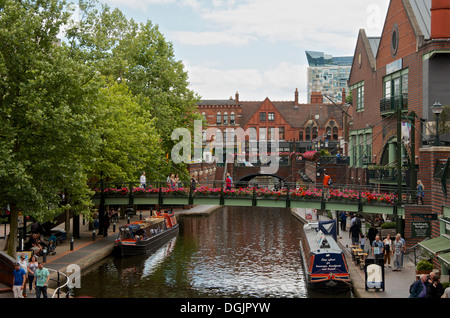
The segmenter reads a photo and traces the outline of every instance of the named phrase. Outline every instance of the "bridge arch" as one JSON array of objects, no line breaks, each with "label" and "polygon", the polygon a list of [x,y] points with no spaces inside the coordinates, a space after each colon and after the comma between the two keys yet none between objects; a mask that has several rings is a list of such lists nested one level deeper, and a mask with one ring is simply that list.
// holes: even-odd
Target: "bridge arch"
[{"label": "bridge arch", "polygon": [[239,180],[234,182],[234,185],[238,187],[249,187],[253,186],[262,187],[271,185],[275,187],[280,187],[288,182],[282,177],[278,175],[274,174],[259,174],[253,173],[240,178]]}]

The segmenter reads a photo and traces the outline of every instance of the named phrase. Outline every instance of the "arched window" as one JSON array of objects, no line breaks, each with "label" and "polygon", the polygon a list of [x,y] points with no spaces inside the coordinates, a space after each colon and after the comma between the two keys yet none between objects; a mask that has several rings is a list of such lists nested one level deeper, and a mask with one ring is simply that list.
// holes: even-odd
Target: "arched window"
[{"label": "arched window", "polygon": [[202,112],[202,115],[205,120],[207,120],[206,113],[204,112]]},{"label": "arched window", "polygon": [[313,128],[312,134],[312,138],[315,139],[318,137],[318,128],[319,127],[315,126]]},{"label": "arched window", "polygon": [[327,127],[326,130],[326,139],[331,140],[332,136],[332,131],[331,127]]},{"label": "arched window", "polygon": [[309,127],[307,127],[305,131],[305,139],[306,141],[310,141],[311,139],[311,128]]},{"label": "arched window", "polygon": [[223,125],[228,125],[228,114],[226,111],[223,116]]},{"label": "arched window", "polygon": [[231,125],[235,125],[235,113],[233,112],[231,112],[230,117],[230,123]]},{"label": "arched window", "polygon": [[337,127],[333,127],[332,138],[334,140],[338,140],[338,129]]},{"label": "arched window", "polygon": [[221,125],[222,123],[222,116],[220,112],[219,111],[216,115],[216,123],[217,125]]}]

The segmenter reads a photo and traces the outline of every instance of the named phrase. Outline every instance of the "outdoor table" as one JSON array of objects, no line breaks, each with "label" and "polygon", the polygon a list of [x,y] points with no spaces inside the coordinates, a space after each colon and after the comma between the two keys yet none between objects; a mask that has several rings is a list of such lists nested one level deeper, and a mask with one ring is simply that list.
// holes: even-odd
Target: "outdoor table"
[{"label": "outdoor table", "polygon": [[362,252],[358,252],[357,254],[359,257],[360,265],[360,269],[363,269],[365,264],[365,258],[369,255],[366,253]]}]

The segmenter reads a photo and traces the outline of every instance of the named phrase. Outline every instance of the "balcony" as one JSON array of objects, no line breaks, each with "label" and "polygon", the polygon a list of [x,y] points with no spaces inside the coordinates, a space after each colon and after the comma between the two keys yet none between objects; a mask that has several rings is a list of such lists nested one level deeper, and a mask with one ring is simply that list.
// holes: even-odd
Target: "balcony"
[{"label": "balcony", "polygon": [[407,111],[408,109],[408,95],[404,94],[384,98],[380,100],[380,111],[381,115],[387,115],[392,113],[398,109],[400,107],[403,111]]}]

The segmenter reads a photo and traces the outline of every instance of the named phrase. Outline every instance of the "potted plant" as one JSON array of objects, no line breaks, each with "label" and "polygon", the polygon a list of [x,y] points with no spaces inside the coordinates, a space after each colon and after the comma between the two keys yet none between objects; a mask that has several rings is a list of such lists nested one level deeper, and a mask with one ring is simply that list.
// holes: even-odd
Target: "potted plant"
[{"label": "potted plant", "polygon": [[429,275],[428,274],[433,271],[433,265],[427,260],[421,260],[416,266],[416,277],[418,277],[418,275],[425,274]]},{"label": "potted plant", "polygon": [[396,223],[394,222],[385,222],[381,225],[380,234],[382,238],[385,238],[388,234],[391,236],[391,240],[394,240],[397,232],[396,228]]}]

